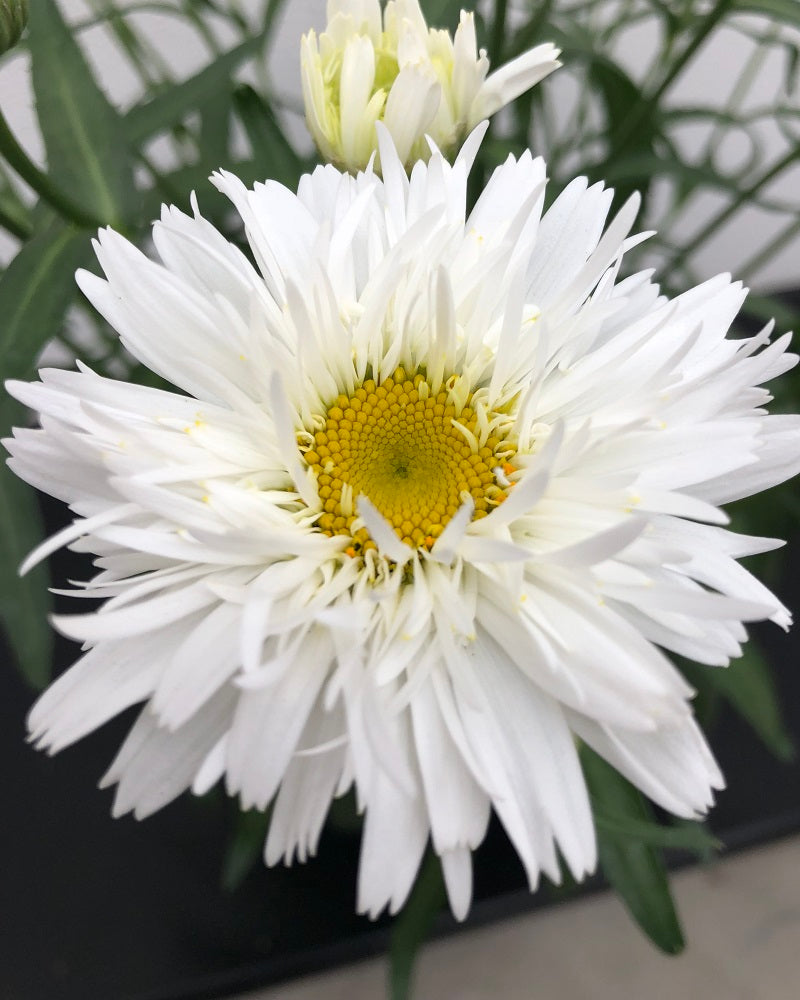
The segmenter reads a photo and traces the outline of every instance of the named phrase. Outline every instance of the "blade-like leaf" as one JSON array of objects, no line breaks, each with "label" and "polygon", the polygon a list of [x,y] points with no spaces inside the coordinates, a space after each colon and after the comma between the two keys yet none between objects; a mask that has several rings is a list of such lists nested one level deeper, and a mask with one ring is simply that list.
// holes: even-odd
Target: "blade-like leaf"
[{"label": "blade-like leaf", "polygon": [[232,107],[232,93],[230,88],[225,88],[206,103],[201,111],[201,126],[199,140],[201,162],[207,166],[209,175],[213,170],[223,168],[229,169],[231,165],[229,144],[230,136],[230,123]]},{"label": "blade-like leaf", "polygon": [[439,860],[433,850],[429,849],[407,903],[397,918],[393,927],[390,950],[389,984],[391,1000],[410,1000],[413,968],[420,947],[428,934],[438,913],[446,902],[446,894]]},{"label": "blade-like leaf", "polygon": [[428,24],[431,28],[444,28],[453,32],[458,24],[461,7],[470,7],[461,0],[422,0],[421,6]]},{"label": "blade-like leaf", "polygon": [[81,50],[62,18],[55,0],[37,0],[31,5],[29,39],[32,79],[39,122],[46,147],[49,170],[58,177],[59,186],[99,219],[120,226],[135,216],[136,191],[121,119],[96,83]]},{"label": "blade-like leaf", "polygon": [[20,197],[9,176],[4,166],[0,161],[0,225],[20,240],[25,240],[30,237],[32,230],[30,211]]},{"label": "blade-like leaf", "polygon": [[701,689],[706,686],[716,691],[747,721],[767,747],[782,761],[791,761],[795,755],[795,746],[782,718],[772,670],[752,640],[745,647],[742,657],[732,661],[728,668],[709,668],[683,662],[684,671],[692,684]]},{"label": "blade-like leaf", "polygon": [[733,10],[764,15],[770,19],[783,21],[788,24],[800,27],[800,4],[795,0],[733,0]]},{"label": "blade-like leaf", "polygon": [[688,821],[673,825],[667,825],[656,822],[647,822],[630,815],[623,815],[595,812],[595,824],[597,829],[610,837],[634,840],[656,847],[690,851],[706,858],[721,847],[721,842],[711,835],[702,823]]},{"label": "blade-like leaf", "polygon": [[77,291],[74,279],[75,272],[91,254],[91,245],[87,233],[56,222],[28,242],[10,264],[0,280],[0,315],[3,319],[0,329],[0,368],[3,378],[26,377],[32,373],[35,360],[45,343],[59,332],[67,309]]},{"label": "blade-like leaf", "polygon": [[235,108],[248,136],[253,152],[253,158],[264,176],[277,180],[291,188],[295,188],[305,165],[303,161],[288,142],[270,106],[249,86],[240,86],[234,96]]},{"label": "blade-like leaf", "polygon": [[[607,879],[617,892],[631,915],[654,944],[666,953],[677,954],[684,948],[684,940],[670,891],[665,866],[658,850],[640,839],[635,840],[604,828],[599,823],[597,829],[600,864]],[[637,824],[653,825],[651,810],[639,792],[610,765],[584,745],[581,749],[581,759],[593,806],[599,814],[625,818]]]},{"label": "blade-like leaf", "polygon": [[[633,154],[638,156],[652,154],[658,134],[655,119],[650,116],[631,139],[619,138],[624,135],[626,122],[641,102],[640,89],[621,68],[605,60],[593,58],[589,66],[589,80],[602,96],[605,110],[610,148],[607,159],[614,164],[623,153],[628,157]],[[645,203],[654,174],[644,170],[628,178],[615,178],[615,202],[621,205],[637,190]],[[593,178],[600,180],[601,169]]]},{"label": "blade-like leaf", "polygon": [[234,830],[224,855],[221,878],[223,888],[229,892],[235,892],[259,860],[264,847],[269,810],[266,814],[255,809],[237,813]]},{"label": "blade-like leaf", "polygon": [[[18,577],[17,569],[25,557],[42,539],[44,530],[38,508],[30,487],[17,478],[3,462],[0,466],[0,620],[4,626],[21,673],[32,686],[39,689],[47,683],[51,675],[53,636],[47,617],[52,609],[48,572],[45,565],[38,566],[24,577]],[[7,426],[20,411],[6,398],[0,406],[0,420]]]},{"label": "blade-like leaf", "polygon": [[259,51],[263,43],[260,36],[247,39],[186,80],[164,91],[145,103],[135,106],[125,115],[124,122],[125,135],[132,145],[137,146],[158,133],[174,126],[183,120],[188,113],[203,106],[218,95],[221,88],[228,86],[231,74],[245,59]]}]

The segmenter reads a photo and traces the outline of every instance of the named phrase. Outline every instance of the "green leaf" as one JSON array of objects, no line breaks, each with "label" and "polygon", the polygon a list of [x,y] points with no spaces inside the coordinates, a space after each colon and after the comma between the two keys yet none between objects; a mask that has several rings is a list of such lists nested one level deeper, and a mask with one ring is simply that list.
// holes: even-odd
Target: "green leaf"
[{"label": "green leaf", "polygon": [[644,821],[633,816],[595,812],[595,827],[611,838],[636,840],[654,847],[690,851],[706,858],[722,847],[721,842],[711,835],[702,823],[690,821],[667,825],[656,822]]},{"label": "green leaf", "polygon": [[[625,132],[628,120],[641,103],[641,94],[637,86],[622,69],[606,60],[594,58],[589,65],[589,81],[602,96],[605,109],[610,150],[607,159],[609,163],[617,163],[623,151],[628,160],[653,154],[656,140],[658,135],[654,118],[650,117],[629,139],[618,142],[617,137]],[[615,179],[616,189],[615,197],[619,205],[638,190],[645,202],[654,175],[645,169],[624,178],[619,176]],[[600,174],[606,173],[601,169]],[[600,179],[599,175],[593,179]]]},{"label": "green leaf", "polygon": [[773,20],[777,20],[800,27],[800,4],[795,0],[733,0],[733,12],[741,12],[761,14]]},{"label": "green leaf", "polygon": [[422,0],[421,6],[428,25],[433,28],[444,28],[453,32],[458,25],[461,8],[470,5],[465,5],[464,0]]},{"label": "green leaf", "polygon": [[0,225],[13,235],[23,241],[27,240],[32,232],[32,226],[30,218],[30,211],[18,194],[2,162],[0,162]]},{"label": "green leaf", "polygon": [[390,950],[389,983],[391,1000],[410,1000],[413,969],[419,949],[430,931],[436,916],[446,902],[446,894],[439,860],[434,851],[429,848],[407,903],[396,919],[392,931]]},{"label": "green leaf", "polygon": [[[52,609],[52,599],[48,590],[49,576],[46,566],[41,564],[23,577],[18,576],[17,569],[30,550],[42,541],[44,532],[39,509],[30,487],[24,483],[3,463],[0,467],[0,616],[21,673],[34,688],[41,689],[51,679],[53,636],[47,616]],[[4,425],[11,423],[18,410],[7,398],[0,406],[0,419]]]},{"label": "green leaf", "polygon": [[732,661],[729,667],[705,667],[682,660],[682,667],[690,682],[699,689],[707,686],[716,691],[747,721],[767,747],[781,760],[788,762],[795,758],[796,748],[782,718],[772,670],[751,639],[741,657]]},{"label": "green leaf", "polygon": [[[5,378],[30,376],[37,355],[46,341],[59,332],[66,310],[75,295],[74,272],[91,251],[87,235],[56,222],[33,238],[12,261],[0,279],[0,314],[5,318],[0,340],[0,370]],[[0,470],[0,616],[4,622],[22,672],[30,683],[39,688],[47,682],[51,670],[52,634],[46,619],[51,607],[47,569],[41,565],[21,579],[17,575],[17,568],[29,551],[42,540],[44,529],[29,487],[19,481],[4,464]],[[23,411],[7,397],[0,406],[0,432],[6,432]]]},{"label": "green leaf", "polygon": [[229,141],[230,137],[230,123],[232,107],[232,93],[229,87],[222,90],[205,104],[201,113],[201,125],[199,141],[200,147],[200,159],[207,166],[209,175],[215,169],[230,167]]},{"label": "green leaf", "polygon": [[774,318],[779,331],[796,328],[800,318],[797,308],[790,305],[784,300],[776,296],[753,294],[751,291],[745,301],[742,312],[759,322],[765,323]]},{"label": "green leaf", "polygon": [[31,5],[29,39],[32,79],[39,121],[46,148],[50,173],[58,178],[59,186],[99,219],[119,227],[134,217],[137,201],[130,161],[121,119],[96,83],[81,50],[62,18],[55,0],[37,0]]},{"label": "green leaf", "polygon": [[0,370],[5,378],[27,377],[32,373],[35,360],[45,343],[59,332],[67,309],[77,290],[74,279],[75,272],[92,253],[88,234],[56,222],[30,240],[10,264],[0,280],[0,316],[4,317],[0,332]]},{"label": "green leaf", "polygon": [[237,88],[234,97],[234,102],[237,114],[245,129],[253,151],[253,157],[264,178],[269,177],[278,181],[293,189],[297,186],[298,180],[306,165],[287,140],[271,108],[253,88],[245,85]]},{"label": "green leaf", "polygon": [[257,810],[237,812],[235,830],[224,854],[221,879],[223,888],[229,892],[235,891],[259,860],[264,847],[268,818],[268,814]]},{"label": "green leaf", "polygon": [[[652,845],[606,829],[598,824],[597,831],[600,864],[607,879],[617,892],[631,915],[654,944],[668,954],[677,954],[684,948],[684,941],[668,882],[666,870],[660,852]],[[581,749],[581,759],[593,806],[600,815],[619,817],[634,824],[654,825],[651,809],[637,790],[612,767],[584,745]]]},{"label": "green leaf", "polygon": [[209,101],[214,99],[230,82],[231,73],[247,58],[258,52],[263,44],[261,36],[247,39],[186,80],[160,93],[147,102],[133,107],[124,117],[125,133],[129,142],[136,147],[158,133],[171,128],[179,123],[192,111],[203,107]]}]

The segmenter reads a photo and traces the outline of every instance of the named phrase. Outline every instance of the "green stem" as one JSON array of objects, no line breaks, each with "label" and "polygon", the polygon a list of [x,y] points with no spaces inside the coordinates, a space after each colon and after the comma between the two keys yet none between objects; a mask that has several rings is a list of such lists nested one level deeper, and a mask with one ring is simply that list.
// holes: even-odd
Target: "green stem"
[{"label": "green stem", "polygon": [[726,223],[765,186],[800,158],[800,148],[790,148],[784,156],[754,181],[746,188],[739,191],[738,195],[713,219],[678,253],[673,256],[672,261],[673,266],[686,260],[722,226]]},{"label": "green stem", "polygon": [[617,153],[622,150],[657,107],[663,95],[702,45],[731,6],[734,0],[717,0],[716,5],[703,21],[699,30],[670,67],[660,83],[652,93],[642,99],[632,111],[623,128],[613,139],[613,145]]},{"label": "green stem", "polygon": [[169,181],[154,165],[151,160],[142,150],[138,150],[134,155],[138,160],[148,171],[156,189],[172,204],[181,204],[184,200],[188,200],[187,196],[187,192]]},{"label": "green stem", "polygon": [[0,226],[12,235],[21,241],[27,241],[33,233],[32,226],[20,219],[8,213],[0,205]]},{"label": "green stem", "polygon": [[511,41],[509,48],[509,57],[514,57],[521,54],[533,45],[537,39],[543,27],[548,20],[550,16],[554,0],[543,0],[538,5],[527,24],[522,26],[520,30]]},{"label": "green stem", "polygon": [[[759,45],[755,48],[739,76],[722,111],[727,115],[733,116],[739,111],[744,100],[750,92],[752,85],[767,59],[774,51],[773,44],[779,37],[778,29],[773,29],[767,43]],[[718,121],[711,133],[706,144],[702,159],[708,162],[717,151],[726,133],[722,124]]]},{"label": "green stem", "polygon": [[33,163],[12,132],[4,116],[0,110],[0,153],[24,181],[45,201],[49,204],[64,218],[81,227],[93,229],[100,228],[103,223],[70,198],[65,192],[52,182],[50,178]]},{"label": "green stem", "polygon": [[[172,80],[169,69],[157,52],[148,50],[138,34],[109,0],[89,0],[96,14],[107,14],[109,25],[145,88],[151,88]],[[151,63],[157,76],[151,72]]]},{"label": "green stem", "polygon": [[746,282],[752,280],[751,276],[756,274],[763,267],[778,253],[791,243],[800,232],[800,220],[795,220],[787,226],[764,247],[749,259],[739,270]]},{"label": "green stem", "polygon": [[270,0],[265,12],[262,24],[261,30],[258,34],[265,39],[269,38],[274,22],[286,0]]}]

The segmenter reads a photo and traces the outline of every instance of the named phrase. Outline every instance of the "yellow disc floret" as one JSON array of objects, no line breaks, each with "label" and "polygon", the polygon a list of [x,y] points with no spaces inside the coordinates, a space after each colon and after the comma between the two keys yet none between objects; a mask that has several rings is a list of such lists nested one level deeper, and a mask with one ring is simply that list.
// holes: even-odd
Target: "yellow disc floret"
[{"label": "yellow disc floret", "polygon": [[376,547],[358,516],[357,498],[365,495],[408,546],[430,548],[450,520],[470,496],[474,506],[473,518],[481,518],[505,499],[513,466],[514,447],[503,434],[509,423],[507,415],[489,412],[483,400],[458,391],[459,376],[453,375],[435,392],[422,373],[408,375],[402,367],[379,383],[369,378],[349,395],[338,395],[313,431],[300,435],[300,447],[317,480],[321,509],[317,525],[327,535],[350,535],[352,540],[345,551],[352,557]]}]

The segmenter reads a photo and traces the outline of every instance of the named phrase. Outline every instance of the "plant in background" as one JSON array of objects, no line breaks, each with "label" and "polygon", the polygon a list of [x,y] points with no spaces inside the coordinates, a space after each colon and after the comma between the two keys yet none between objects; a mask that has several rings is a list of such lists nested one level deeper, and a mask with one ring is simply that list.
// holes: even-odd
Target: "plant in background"
[{"label": "plant in background", "polygon": [[[703,853],[714,843],[698,823],[657,823],[638,790],[683,818],[703,813],[721,779],[691,714],[686,674],[705,700],[718,693],[736,706],[777,753],[789,753],[769,673],[751,642],[729,671],[690,666],[681,657],[719,666],[742,653],[743,621],[767,617],[788,625],[786,609],[734,560],[775,543],[724,530],[720,505],[785,479],[797,470],[796,418],[766,415],[764,382],[792,366],[785,339],[725,337],[739,310],[795,318],[787,304],[717,277],[695,287],[703,248],[748,210],[797,212],[773,187],[797,165],[795,5],[774,0],[702,3],[496,3],[483,24],[495,75],[473,50],[472,20],[450,2],[422,4],[429,21],[457,31],[431,35],[415,4],[402,4],[406,29],[368,2],[335,5],[332,43],[304,41],[311,130],[324,155],[344,166],[362,165],[373,150],[368,127],[408,94],[409,119],[381,146],[382,177],[320,169],[286,137],[294,108],[263,79],[259,90],[237,81],[237,69],[261,61],[282,3],[269,1],[249,20],[231,3],[156,4],[207,46],[208,65],[178,82],[131,11],[97,0],[92,18],[67,27],[54,0],[37,0],[17,52],[27,53],[48,166],[36,165],[0,114],[0,228],[20,246],[0,277],[0,365],[17,398],[42,413],[41,430],[19,429],[10,444],[20,475],[71,504],[77,521],[47,543],[25,487],[4,468],[0,474],[0,609],[26,677],[44,687],[51,663],[43,566],[18,579],[15,570],[66,543],[99,555],[101,572],[83,592],[109,598],[98,613],[58,618],[60,628],[93,648],[40,698],[29,724],[40,743],[56,751],[137,701],[147,704],[106,780],[118,784],[115,810],[148,814],[191,785],[200,792],[221,777],[245,806],[272,807],[267,860],[312,853],[331,797],[354,784],[365,816],[358,908],[370,913],[403,905],[430,833],[433,847],[398,923],[392,955],[395,996],[405,996],[414,951],[446,888],[454,913],[464,915],[471,895],[470,854],[494,806],[535,885],[541,870],[557,882],[556,844],[576,878],[599,862],[645,931],[668,952],[683,944],[658,848],[678,845]],[[678,103],[675,88],[723,28],[758,40],[723,108]],[[104,24],[141,80],[142,99],[121,113],[97,85],[78,41],[93,25]],[[758,143],[767,110],[748,104],[749,88],[767,54],[786,53],[783,95],[773,111],[783,144],[774,155]],[[789,492],[777,491],[768,512],[758,498],[733,509],[739,528],[785,533],[794,524]],[[641,79],[621,60],[623,32],[656,21],[664,44]],[[508,101],[492,81],[512,80],[514,99],[481,143],[475,134],[457,156],[482,94]],[[28,385],[44,345],[89,357],[94,371],[52,371]],[[527,93],[541,64],[526,50],[549,37],[564,51],[566,69]],[[716,191],[720,205],[709,220],[681,238],[698,186]],[[636,188],[645,195],[645,218],[665,218],[661,237],[630,238]],[[744,268],[746,278],[800,231],[792,217]],[[430,156],[417,128],[426,114],[443,149],[406,179],[409,158]],[[92,267],[91,233],[104,226],[97,249],[107,279],[82,271],[87,300],[75,296],[74,271]],[[752,136],[752,155],[733,170],[719,147],[738,134]],[[701,158],[683,151],[680,128],[688,120],[708,128]],[[615,182],[620,212],[602,235],[613,194],[602,186],[569,182],[578,173]],[[162,266],[137,252],[162,201],[173,202],[152,233]],[[0,431],[25,422],[24,409],[11,398],[0,403]],[[778,409],[799,409],[795,375],[779,382]],[[343,72],[364,98],[344,123]],[[666,298],[640,267],[657,260]],[[477,86],[454,86],[457,67]],[[677,655],[678,672],[656,646]]]}]

